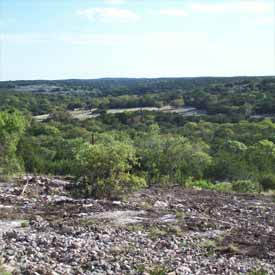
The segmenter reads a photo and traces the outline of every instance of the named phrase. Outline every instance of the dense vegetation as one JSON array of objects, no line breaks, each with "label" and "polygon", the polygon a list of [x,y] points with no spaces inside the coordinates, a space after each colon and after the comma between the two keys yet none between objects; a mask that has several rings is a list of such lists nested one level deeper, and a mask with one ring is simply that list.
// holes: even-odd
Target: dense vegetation
[{"label": "dense vegetation", "polygon": [[[187,184],[200,187],[227,189],[229,185],[216,182],[231,182],[230,189],[242,192],[275,189],[275,119],[275,78],[249,78],[140,79],[122,79],[49,81],[0,82],[0,176],[10,176],[21,172],[62,175],[70,175],[79,179],[79,194],[98,196],[105,195],[112,196],[153,184]],[[160,107],[167,105],[177,107],[190,106],[206,112],[206,114],[186,117],[176,113],[167,113],[159,111],[142,111],[107,114],[106,109],[113,108],[148,107]],[[77,108],[88,109],[97,108],[100,116],[83,120],[74,119],[69,111]],[[49,114],[48,118],[41,122],[32,117],[41,114]]]}]

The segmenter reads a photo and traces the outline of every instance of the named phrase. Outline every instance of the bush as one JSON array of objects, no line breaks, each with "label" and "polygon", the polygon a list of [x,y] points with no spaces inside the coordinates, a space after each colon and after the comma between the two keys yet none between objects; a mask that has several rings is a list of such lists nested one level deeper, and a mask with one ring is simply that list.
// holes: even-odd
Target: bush
[{"label": "bush", "polygon": [[228,192],[232,191],[232,184],[228,182],[219,182],[221,183],[216,183],[213,188],[215,188],[213,189],[219,191],[224,192]]},{"label": "bush", "polygon": [[233,182],[232,187],[233,191],[239,192],[242,193],[253,193],[260,192],[261,189],[259,183],[255,181],[247,180],[240,180]]},{"label": "bush", "polygon": [[265,175],[267,176],[263,176],[260,180],[260,184],[262,187],[264,191],[275,190],[275,175]]},{"label": "bush", "polygon": [[260,269],[256,269],[252,270],[247,274],[249,275],[268,275],[268,272],[265,270],[261,268]]},{"label": "bush", "polygon": [[100,198],[119,199],[125,195],[131,192],[139,190],[147,186],[146,182],[143,178],[129,174],[122,174],[115,178],[111,177],[106,179],[102,179],[95,181],[88,177],[84,177],[80,178],[78,183],[70,190],[72,195],[76,197],[93,197]]},{"label": "bush", "polygon": [[186,187],[193,188],[206,189],[219,191],[224,192],[228,192],[232,191],[232,184],[226,182],[216,183],[212,183],[206,180],[194,180],[191,178],[189,178],[186,183]]},{"label": "bush", "polygon": [[194,180],[191,178],[189,178],[186,183],[185,186],[190,188],[207,189],[213,189],[213,184],[206,180]]},{"label": "bush", "polygon": [[166,269],[167,268],[161,267],[156,267],[148,274],[153,275],[166,275],[168,273]]},{"label": "bush", "polygon": [[7,271],[6,270],[1,264],[0,262],[0,274],[3,275],[12,275],[12,273]]},{"label": "bush", "polygon": [[26,228],[29,227],[29,221],[25,220],[21,222],[21,226],[22,228]]},{"label": "bush", "polygon": [[142,177],[132,174],[133,167],[137,164],[137,159],[134,147],[129,143],[116,140],[110,136],[108,141],[101,140],[102,143],[92,144],[83,144],[77,153],[78,167],[76,176],[83,178],[80,182],[77,195],[83,195],[86,197],[98,197],[117,198],[129,192],[137,190],[146,186],[146,182]]}]

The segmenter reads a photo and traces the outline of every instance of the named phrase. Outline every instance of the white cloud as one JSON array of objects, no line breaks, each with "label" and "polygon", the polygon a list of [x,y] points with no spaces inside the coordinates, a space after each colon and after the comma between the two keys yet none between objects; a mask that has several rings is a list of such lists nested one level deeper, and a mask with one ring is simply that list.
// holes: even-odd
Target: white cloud
[{"label": "white cloud", "polygon": [[161,9],[157,12],[161,15],[167,16],[178,17],[183,17],[188,15],[188,14],[185,10],[181,9]]},{"label": "white cloud", "polygon": [[35,44],[40,43],[54,45],[60,44],[79,46],[92,46],[115,47],[125,47],[125,45],[130,48],[138,44],[142,48],[150,50],[154,50],[158,48],[163,49],[171,49],[180,48],[189,45],[192,49],[194,40],[197,45],[201,45],[202,41],[204,41],[204,46],[207,36],[205,33],[181,32],[148,32],[150,33],[132,34],[115,34],[111,33],[99,34],[87,33],[83,34],[73,33],[66,33],[60,34],[56,33],[48,34],[31,33],[13,34],[4,34],[0,36],[0,39],[3,38],[3,44],[7,45],[11,43],[20,45],[23,44]]},{"label": "white cloud", "polygon": [[118,22],[123,23],[134,22],[138,21],[139,17],[137,14],[132,11],[127,9],[115,8],[89,8],[91,9],[86,9],[78,11],[77,14],[92,20],[101,22],[106,23]]},{"label": "white cloud", "polygon": [[118,5],[126,3],[126,0],[104,0],[105,3],[114,5]]},{"label": "white cloud", "polygon": [[217,13],[224,12],[249,12],[260,13],[273,11],[273,5],[271,1],[262,1],[242,0],[238,0],[240,1],[229,2],[229,1],[217,3],[196,3],[191,5],[191,9],[194,11],[203,12],[219,12]]},{"label": "white cloud", "polygon": [[3,45],[11,45],[9,44],[18,45],[34,45],[38,44],[61,45],[59,44],[78,46],[96,46],[111,47],[122,46],[133,42],[138,43],[140,38],[134,35],[116,34],[109,33],[101,34],[85,33],[81,34],[77,33],[60,33],[62,34],[54,33],[45,34],[33,33],[24,33],[18,34],[8,33],[0,34],[0,40]]},{"label": "white cloud", "polygon": [[15,34],[3,33],[1,34],[0,35],[0,42],[1,40],[4,46],[5,43],[20,44],[30,44],[45,43],[49,41],[50,37],[41,34],[35,33],[25,33]]},{"label": "white cloud", "polygon": [[274,17],[269,17],[265,18],[262,18],[257,20],[257,23],[263,25],[270,25],[274,24]]},{"label": "white cloud", "polygon": [[127,39],[125,35],[107,34],[64,34],[63,36],[57,37],[58,41],[68,44],[79,46],[109,46],[113,47],[123,45]]},{"label": "white cloud", "polygon": [[[91,46],[95,45],[100,46],[124,48],[124,47],[133,48],[137,45],[142,49],[146,51],[150,51],[154,52],[156,49],[163,50],[169,49],[171,51],[185,47],[191,50],[195,47],[194,44],[200,49],[202,44],[206,47],[210,42],[207,34],[203,32],[145,32],[147,33],[133,34],[115,34],[111,33],[99,34],[85,34],[81,35],[77,34],[65,35],[62,37],[55,37],[60,40],[61,40],[65,43],[83,46]],[[211,46],[213,48],[216,46],[212,43]]]}]

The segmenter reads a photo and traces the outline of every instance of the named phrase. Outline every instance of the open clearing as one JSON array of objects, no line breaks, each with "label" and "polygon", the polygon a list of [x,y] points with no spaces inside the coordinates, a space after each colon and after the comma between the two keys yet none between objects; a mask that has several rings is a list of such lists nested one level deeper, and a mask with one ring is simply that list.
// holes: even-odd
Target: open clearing
[{"label": "open clearing", "polygon": [[[168,105],[160,108],[154,107],[149,107],[127,108],[109,109],[105,112],[108,114],[115,114],[127,112],[149,111],[157,111],[171,113],[176,113],[180,114],[184,116],[192,116],[203,115],[207,113],[205,111],[196,109],[197,108],[190,107],[172,108],[174,107]],[[94,118],[100,115],[95,113],[97,109],[86,110],[84,109],[77,109],[73,111],[69,111],[69,112],[73,117],[78,119],[83,120],[90,118]],[[39,121],[43,121],[49,117],[49,114],[46,114],[42,115],[34,116],[35,119]]]}]

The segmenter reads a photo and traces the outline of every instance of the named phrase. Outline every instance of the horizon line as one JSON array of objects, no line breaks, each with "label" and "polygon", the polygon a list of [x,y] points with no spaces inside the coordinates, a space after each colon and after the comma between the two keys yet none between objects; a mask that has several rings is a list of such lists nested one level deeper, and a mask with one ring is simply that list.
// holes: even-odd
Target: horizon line
[{"label": "horizon line", "polygon": [[152,77],[108,77],[88,78],[65,78],[51,79],[47,78],[27,79],[6,80],[0,80],[0,82],[7,82],[28,81],[64,81],[81,80],[85,81],[86,80],[97,80],[124,79],[133,80],[152,79],[156,79],[154,80],[161,79],[184,79],[205,78],[247,78],[268,77],[275,77],[275,75],[243,75],[223,76],[212,76],[207,75],[203,76],[174,76],[176,77],[171,76],[165,77],[166,76]]}]

